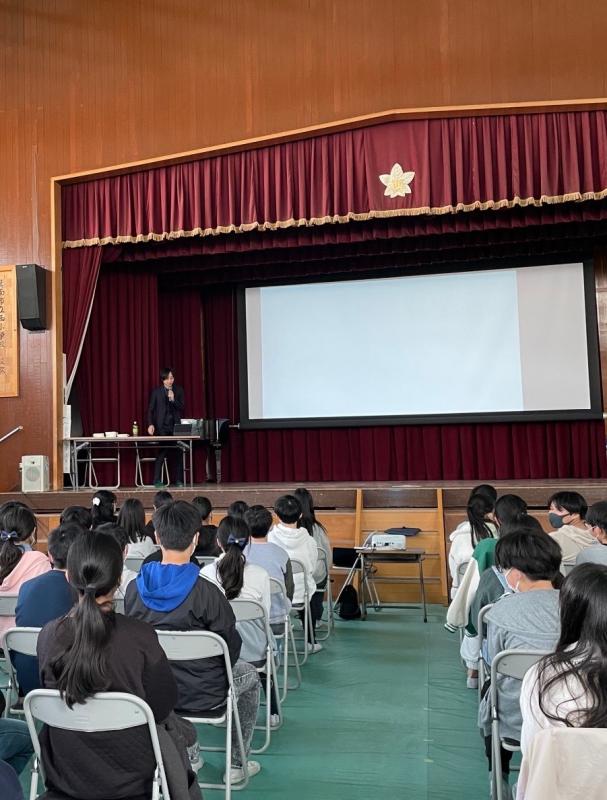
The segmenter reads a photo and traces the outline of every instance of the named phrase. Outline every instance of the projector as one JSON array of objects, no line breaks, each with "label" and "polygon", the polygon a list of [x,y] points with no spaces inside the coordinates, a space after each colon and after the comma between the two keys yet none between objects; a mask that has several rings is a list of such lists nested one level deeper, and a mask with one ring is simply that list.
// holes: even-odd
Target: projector
[{"label": "projector", "polygon": [[407,546],[406,536],[399,534],[378,533],[372,535],[370,545],[374,548],[405,550]]}]

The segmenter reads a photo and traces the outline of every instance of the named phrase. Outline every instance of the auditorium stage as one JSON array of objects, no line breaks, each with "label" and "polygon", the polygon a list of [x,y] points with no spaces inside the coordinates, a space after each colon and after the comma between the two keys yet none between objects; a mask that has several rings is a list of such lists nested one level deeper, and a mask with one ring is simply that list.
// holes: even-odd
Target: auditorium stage
[{"label": "auditorium stage", "polygon": [[[356,505],[356,490],[362,489],[365,507],[384,508],[419,508],[435,506],[437,489],[441,489],[443,509],[465,509],[469,490],[480,481],[423,481],[419,482],[328,482],[305,484],[314,496],[316,508],[325,510],[354,509]],[[244,499],[250,504],[258,503],[271,506],[276,497],[304,484],[299,482],[264,483],[205,483],[183,488],[167,487],[175,499],[189,500],[198,495],[208,496],[215,508],[225,508],[236,499]],[[607,498],[607,479],[545,479],[530,480],[487,481],[496,487],[499,494],[512,493],[522,496],[531,508],[544,509],[549,496],[558,490],[571,489],[581,492],[590,504]],[[25,493],[18,491],[0,493],[0,504],[10,499],[24,502],[39,513],[58,513],[68,505],[89,505],[95,489],[81,489],[77,491],[67,489],[38,493]],[[119,504],[129,497],[139,498],[146,509],[151,509],[156,488],[123,487],[115,490]]]}]

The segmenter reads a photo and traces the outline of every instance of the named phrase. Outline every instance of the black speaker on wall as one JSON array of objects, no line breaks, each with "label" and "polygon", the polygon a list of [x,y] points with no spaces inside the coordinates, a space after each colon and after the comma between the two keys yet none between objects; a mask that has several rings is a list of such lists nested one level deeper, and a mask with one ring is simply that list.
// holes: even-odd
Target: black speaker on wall
[{"label": "black speaker on wall", "polygon": [[26,329],[32,331],[46,330],[46,270],[38,265],[34,264],[24,264],[16,266],[18,294],[18,311],[21,324]]}]

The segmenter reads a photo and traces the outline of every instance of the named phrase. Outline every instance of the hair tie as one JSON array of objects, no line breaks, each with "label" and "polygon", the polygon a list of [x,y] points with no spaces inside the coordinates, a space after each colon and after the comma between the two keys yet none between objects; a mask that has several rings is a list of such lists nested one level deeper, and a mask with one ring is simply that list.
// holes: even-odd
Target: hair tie
[{"label": "hair tie", "polygon": [[237,538],[232,534],[228,535],[227,544],[230,545],[236,545],[242,550],[245,548],[248,541],[248,537]]},{"label": "hair tie", "polygon": [[101,501],[99,497],[94,497],[92,501],[92,505],[97,506],[101,505]]},{"label": "hair tie", "polygon": [[0,533],[0,541],[4,541],[3,542],[19,538],[19,534],[15,531],[9,531],[2,530]]},{"label": "hair tie", "polygon": [[90,584],[85,586],[83,591],[85,595],[90,595],[95,596],[97,589],[98,588]]}]

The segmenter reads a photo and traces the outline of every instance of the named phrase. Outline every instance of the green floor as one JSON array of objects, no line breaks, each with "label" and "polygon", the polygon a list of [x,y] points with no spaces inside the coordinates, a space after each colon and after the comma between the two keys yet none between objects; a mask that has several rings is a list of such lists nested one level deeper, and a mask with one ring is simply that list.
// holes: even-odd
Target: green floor
[{"label": "green floor", "polygon": [[[444,608],[436,606],[430,608],[428,624],[424,625],[418,610],[384,610],[378,613],[371,611],[367,622],[339,622],[334,636],[326,643],[324,651],[310,658],[304,670],[304,684],[298,691],[290,693],[284,708],[285,724],[273,737],[269,753],[258,757],[263,768],[244,791],[233,795],[254,800],[396,800],[478,800],[488,797],[487,769],[476,724],[476,693],[466,689],[458,653],[458,637],[443,630]],[[211,753],[200,777],[215,780],[219,775],[220,756]],[[215,800],[223,796],[221,792],[205,790],[205,798]],[[207,730],[200,737],[209,740]]]},{"label": "green floor", "polygon": [[[290,694],[284,708],[286,725],[274,736],[269,753],[259,757],[263,769],[240,796],[258,800],[285,798],[289,800],[420,800],[474,800],[488,797],[487,768],[476,723],[476,693],[466,689],[459,654],[458,637],[444,631],[444,608],[433,606],[425,626],[418,610],[370,612],[367,622],[339,622],[336,633],[325,645],[325,651],[310,658],[304,670],[304,686]],[[214,800],[222,793],[207,790],[204,796]]]}]

